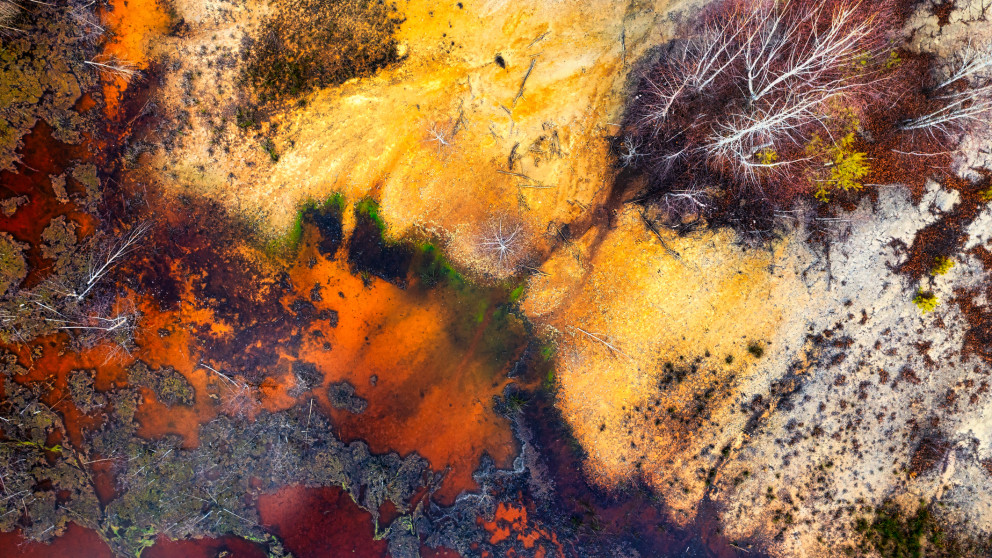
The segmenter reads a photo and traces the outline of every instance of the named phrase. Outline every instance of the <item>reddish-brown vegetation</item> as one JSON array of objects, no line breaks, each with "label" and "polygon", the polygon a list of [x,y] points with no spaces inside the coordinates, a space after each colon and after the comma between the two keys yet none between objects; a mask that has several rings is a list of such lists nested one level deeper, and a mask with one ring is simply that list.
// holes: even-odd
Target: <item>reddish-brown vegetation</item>
[{"label": "reddish-brown vegetation", "polygon": [[741,229],[757,232],[767,226],[773,209],[787,209],[798,195],[859,187],[851,181],[827,187],[818,170],[838,163],[832,149],[855,130],[885,77],[889,53],[885,41],[893,25],[889,7],[845,2],[745,3],[727,0],[711,6],[684,30],[688,39],[671,44],[660,60],[644,70],[618,143],[620,165],[638,168],[648,174],[648,184],[640,198],[660,208],[670,222],[678,223],[690,215],[706,215],[718,212]]}]

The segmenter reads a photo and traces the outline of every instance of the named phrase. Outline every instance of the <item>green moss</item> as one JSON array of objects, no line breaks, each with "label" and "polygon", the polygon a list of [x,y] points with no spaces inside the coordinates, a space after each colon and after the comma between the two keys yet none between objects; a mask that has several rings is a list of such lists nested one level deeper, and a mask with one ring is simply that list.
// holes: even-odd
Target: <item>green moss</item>
[{"label": "green moss", "polygon": [[0,233],[0,298],[17,288],[27,275],[28,267],[23,252],[29,246],[17,242],[8,233]]},{"label": "green moss", "polygon": [[276,150],[274,142],[268,137],[262,144],[263,149],[269,156],[272,162],[278,162],[280,157]]},{"label": "green moss", "polygon": [[980,200],[984,202],[988,202],[992,201],[992,185],[986,189],[979,192],[979,196]]},{"label": "green moss", "polygon": [[526,288],[526,284],[522,283],[512,290],[510,294],[510,302],[517,302],[522,296]]},{"label": "green moss", "polygon": [[[756,341],[755,341],[748,344],[747,350],[750,354],[756,358],[761,358],[764,354],[765,350],[762,344]],[[728,363],[733,362],[731,357],[727,358],[731,358]]]},{"label": "green moss", "polygon": [[540,349],[540,353],[544,361],[550,361],[553,357],[556,351],[556,346],[552,343],[544,343]]},{"label": "green moss", "polygon": [[384,234],[386,230],[386,224],[380,213],[380,206],[374,199],[367,197],[358,201],[355,207],[356,214],[367,218],[374,224],[381,234]]},{"label": "green moss", "polygon": [[179,404],[188,406],[194,403],[195,392],[191,384],[181,373],[170,367],[165,367],[153,370],[147,366],[144,362],[140,360],[128,368],[128,381],[130,385],[145,387],[151,390],[159,401],[168,406]]},{"label": "green moss", "polygon": [[299,246],[303,236],[305,218],[307,213],[316,210],[332,209],[337,211],[340,218],[346,206],[346,199],[342,193],[333,193],[323,201],[307,200],[300,206],[295,215],[292,223],[286,233],[269,241],[264,248],[271,255],[287,255],[295,252]]},{"label": "green moss", "polygon": [[257,111],[251,108],[245,109],[238,107],[236,111],[236,125],[243,130],[259,126],[257,119]]},{"label": "green moss", "polygon": [[466,278],[456,270],[435,244],[428,242],[418,244],[414,262],[414,267],[422,285],[430,288],[440,284],[447,284],[456,288],[463,288],[466,284]]}]

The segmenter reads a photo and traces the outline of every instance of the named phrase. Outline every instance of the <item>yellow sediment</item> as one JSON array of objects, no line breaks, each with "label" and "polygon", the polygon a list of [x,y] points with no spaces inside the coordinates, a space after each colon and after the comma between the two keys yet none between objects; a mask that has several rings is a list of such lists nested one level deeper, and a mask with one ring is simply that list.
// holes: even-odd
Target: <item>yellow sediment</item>
[{"label": "yellow sediment", "polygon": [[[534,278],[523,309],[558,338],[559,405],[580,443],[589,453],[587,472],[604,487],[614,487],[639,474],[655,488],[666,493],[677,517],[688,521],[705,485],[693,469],[686,472],[682,458],[694,456],[715,438],[705,431],[716,425],[740,432],[740,420],[727,414],[756,359],[746,351],[750,343],[770,340],[786,311],[768,269],[774,254],[735,247],[732,231],[702,232],[684,237],[663,231],[664,245],[645,228],[636,209],[620,215],[615,228],[606,232],[599,244],[592,245],[601,232],[592,228],[571,251],[561,251],[542,267],[549,275]],[[667,374],[684,373],[684,379],[663,382]],[[700,402],[706,411],[696,411]]]}]

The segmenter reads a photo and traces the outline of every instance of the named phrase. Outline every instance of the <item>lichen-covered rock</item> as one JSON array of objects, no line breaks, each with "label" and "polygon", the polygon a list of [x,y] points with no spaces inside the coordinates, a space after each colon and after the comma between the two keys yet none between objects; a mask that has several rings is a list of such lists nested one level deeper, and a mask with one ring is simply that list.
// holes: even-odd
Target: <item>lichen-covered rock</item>
[{"label": "lichen-covered rock", "polygon": [[5,382],[3,404],[0,408],[0,476],[3,480],[3,495],[0,499],[0,531],[6,532],[18,528],[27,540],[47,541],[64,533],[69,523],[73,522],[88,528],[96,528],[100,515],[100,507],[88,474],[78,466],[78,455],[73,449],[59,444],[49,445],[49,438],[54,434],[65,435],[65,430],[59,415],[41,401],[28,389],[13,382]]},{"label": "lichen-covered rock", "polygon": [[95,211],[102,197],[100,180],[97,174],[97,167],[89,162],[75,167],[72,172],[72,177],[83,186],[85,194],[84,197],[85,206],[91,211]]},{"label": "lichen-covered rock", "polygon": [[8,377],[13,377],[27,374],[28,370],[19,364],[17,355],[11,352],[0,350],[0,375]]},{"label": "lichen-covered rock", "polygon": [[40,247],[42,255],[48,259],[54,260],[63,268],[77,244],[77,237],[75,233],[76,223],[61,215],[52,220],[42,233],[41,238],[43,242]]}]

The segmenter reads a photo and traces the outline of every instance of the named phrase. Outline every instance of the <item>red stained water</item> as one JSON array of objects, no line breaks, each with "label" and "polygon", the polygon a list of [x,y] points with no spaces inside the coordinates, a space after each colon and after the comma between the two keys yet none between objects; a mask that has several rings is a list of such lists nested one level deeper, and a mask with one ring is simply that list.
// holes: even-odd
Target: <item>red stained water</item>
[{"label": "red stained water", "polygon": [[386,540],[374,541],[374,525],[371,515],[357,506],[346,492],[336,487],[309,489],[297,486],[290,486],[279,491],[261,496],[258,504],[262,525],[267,527],[282,540],[286,548],[299,558],[321,558],[333,556],[353,556],[357,558],[376,558],[388,556]]},{"label": "red stained water", "polygon": [[5,558],[51,558],[55,557],[76,558],[114,558],[112,552],[95,531],[82,528],[75,524],[69,524],[65,533],[61,536],[56,538],[49,544],[25,541],[18,532],[0,533],[0,554]]},{"label": "red stained water", "polygon": [[[340,261],[323,261],[314,270],[299,262],[290,270],[302,298],[317,281],[324,286],[325,301],[317,309],[337,309],[341,320],[337,328],[319,327],[333,349],[325,351],[322,340],[306,341],[297,358],[316,363],[329,383],[347,379],[370,404],[363,416],[332,409],[322,388],[314,401],[334,419],[336,433],[346,440],[365,439],[374,452],[421,453],[436,471],[449,469],[436,498],[449,504],[459,492],[476,488],[471,475],[484,451],[493,456],[499,466],[507,467],[517,451],[507,421],[492,411],[492,399],[506,384],[505,370],[487,361],[476,348],[488,325],[488,316],[465,340],[453,341],[445,327],[458,314],[478,309],[456,307],[452,296],[406,290],[378,280],[369,288]],[[201,358],[224,369],[205,354],[204,339],[223,338],[241,324],[226,324],[194,298],[187,282],[178,306],[164,311],[152,298],[133,297],[143,317],[133,354],[122,353],[108,360],[109,346],[78,352],[71,351],[65,335],[40,340],[41,355],[34,357],[26,346],[16,349],[29,374],[17,380],[35,382],[47,387],[43,400],[63,415],[70,443],[80,447],[84,430],[98,428],[103,416],[82,414],[73,404],[65,383],[72,370],[96,369],[96,390],[103,391],[127,385],[127,366],[139,358],[153,368],[171,366],[184,375],[197,391],[194,407],[165,407],[143,388],[145,401],[136,414],[142,436],[182,435],[188,449],[198,444],[198,428],[222,411],[210,397],[218,378],[199,365]],[[0,229],[31,245],[27,253],[31,271],[25,287],[42,282],[51,263],[40,256],[40,235],[52,218],[62,214],[77,224],[77,238],[92,234],[97,222],[72,204],[57,201],[49,179],[95,157],[86,147],[63,144],[52,138],[50,126],[41,121],[25,138],[20,173],[0,172],[0,196],[26,195],[30,200],[10,219],[0,219]],[[385,556],[386,541],[375,541],[371,516],[352,502],[347,494],[336,488],[313,490],[291,487],[261,498],[263,522],[270,524],[296,556]],[[146,67],[148,38],[164,30],[169,20],[156,0],[113,0],[113,9],[102,12],[103,19],[117,33],[105,51]],[[24,544],[16,534],[0,534],[0,556],[110,556],[110,551],[94,532],[73,526],[51,545]],[[222,549],[244,557],[263,555],[255,544],[227,537],[179,542],[161,540],[143,554],[152,558],[214,556]],[[288,393],[292,378],[276,376],[262,383],[263,406],[274,411],[297,403]],[[125,82],[105,80],[106,116],[121,122],[121,103],[134,96]],[[98,497],[104,505],[116,496],[110,461],[91,463]],[[84,95],[74,108],[82,114],[98,106],[90,95]],[[422,549],[422,556],[457,556],[447,549]],[[66,184],[70,196],[81,191],[71,177]],[[182,267],[172,261],[174,275],[185,278]],[[309,260],[310,248],[302,250],[298,262]],[[291,363],[295,356],[282,354],[282,362]],[[369,382],[373,374],[379,378],[375,387]],[[396,513],[385,510],[384,522]]]},{"label": "red stained water", "polygon": [[[42,257],[39,247],[42,233],[52,218],[63,215],[76,224],[76,237],[81,238],[93,232],[95,223],[91,216],[79,210],[73,202],[63,204],[58,201],[52,189],[50,176],[61,174],[77,161],[90,158],[84,147],[62,143],[52,138],[52,128],[43,120],[39,120],[31,132],[24,136],[21,152],[22,163],[17,165],[20,172],[0,171],[0,197],[28,196],[28,202],[20,206],[12,217],[0,217],[0,231],[10,233],[16,240],[32,245],[26,252],[31,271],[24,285],[29,286],[39,283],[52,263]],[[69,178],[65,187],[70,196],[78,190],[73,190],[73,180]]]},{"label": "red stained water", "polygon": [[[338,327],[319,326],[320,337],[306,337],[298,358],[316,364],[325,376],[325,384],[347,380],[355,386],[357,395],[368,400],[368,409],[359,415],[331,408],[324,389],[316,392],[315,401],[332,416],[337,434],[346,441],[358,439],[366,441],[373,452],[418,453],[429,460],[434,471],[449,469],[444,482],[434,498],[449,505],[461,491],[478,488],[471,476],[485,451],[502,467],[509,467],[517,450],[508,421],[493,410],[493,397],[499,395],[509,381],[505,374],[512,362],[495,363],[485,357],[479,347],[483,336],[488,334],[492,302],[483,320],[464,333],[465,339],[453,339],[448,327],[476,309],[468,305],[479,303],[462,301],[443,289],[422,292],[414,288],[402,289],[379,279],[368,288],[341,261],[322,261],[312,268],[299,264],[290,271],[298,296],[305,299],[315,283],[323,286],[323,301],[315,302],[316,308],[338,311]],[[308,261],[310,246],[301,252],[300,262]]]},{"label": "red stained water", "polygon": [[[147,68],[152,41],[167,31],[171,20],[163,2],[156,0],[110,0],[108,8],[100,8],[99,13],[103,24],[113,31],[103,48],[103,53],[105,57],[127,63],[136,69],[143,70]],[[106,116],[111,119],[119,117],[119,106],[132,80],[128,80],[118,76],[102,75]]]},{"label": "red stained water", "polygon": [[522,504],[513,504],[499,503],[492,521],[479,521],[490,534],[489,542],[495,545],[513,538],[535,556],[564,556],[564,550],[557,540],[557,535],[529,522],[527,508]]}]

